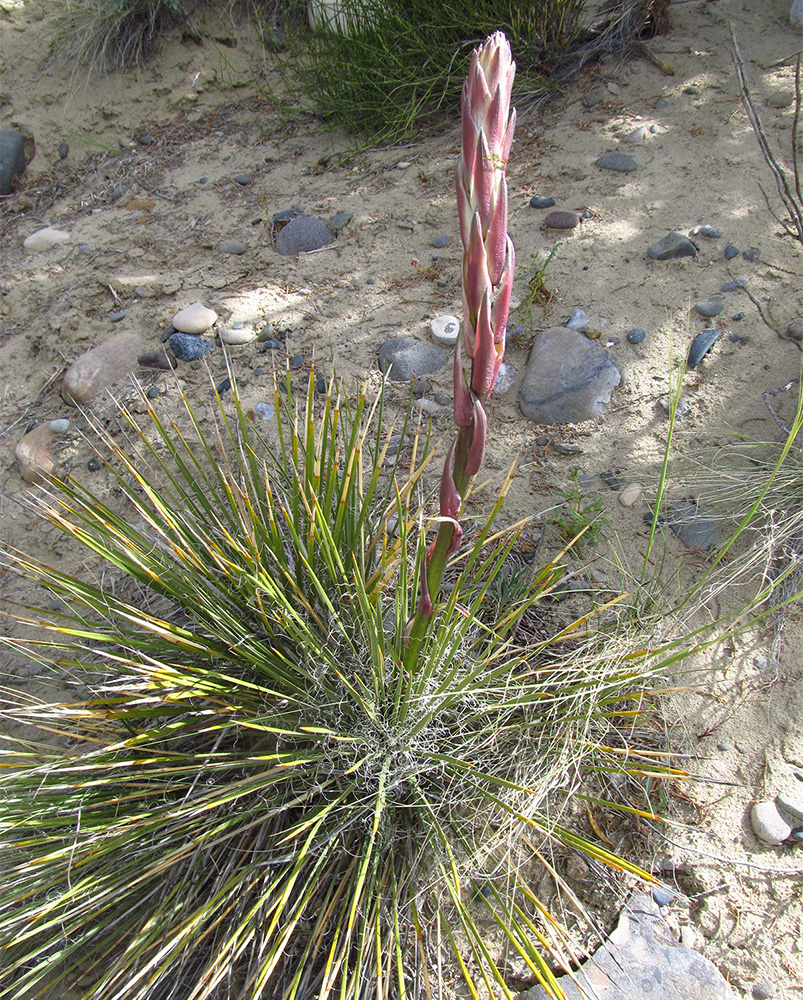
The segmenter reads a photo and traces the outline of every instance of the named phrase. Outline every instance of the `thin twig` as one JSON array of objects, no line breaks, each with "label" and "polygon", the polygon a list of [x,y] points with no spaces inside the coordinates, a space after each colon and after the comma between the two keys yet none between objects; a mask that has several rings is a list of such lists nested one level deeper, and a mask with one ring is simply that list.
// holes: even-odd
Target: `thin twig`
[{"label": "thin twig", "polygon": [[774,332],[778,338],[793,343],[799,350],[803,351],[803,346],[794,338],[786,334],[782,333],[780,329],[771,318],[768,318],[769,308],[765,311],[759,301],[750,291],[746,285],[742,285],[741,288],[756,308],[762,320],[768,328]]},{"label": "thin twig", "polygon": [[[744,63],[732,23],[730,27],[734,63],[737,71],[742,101],[765,161],[774,175],[779,195],[795,230],[788,229],[803,244],[803,202],[789,186],[786,171],[771,148],[749,86]],[[800,90],[798,85],[796,89],[796,115],[799,111],[800,103]],[[797,152],[793,145],[792,155],[795,166],[795,175],[797,179]]]}]

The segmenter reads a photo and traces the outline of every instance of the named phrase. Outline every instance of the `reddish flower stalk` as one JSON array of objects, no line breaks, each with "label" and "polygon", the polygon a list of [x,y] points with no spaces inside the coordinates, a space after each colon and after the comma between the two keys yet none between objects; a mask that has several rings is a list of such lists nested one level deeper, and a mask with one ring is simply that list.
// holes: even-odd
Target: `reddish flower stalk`
[{"label": "reddish flower stalk", "polygon": [[515,128],[516,112],[509,109],[515,68],[507,38],[502,32],[496,32],[474,51],[462,95],[462,142],[456,173],[456,187],[463,252],[462,280],[463,300],[462,346],[471,362],[470,377],[464,372],[460,338],[456,347],[454,367],[454,418],[458,428],[457,438],[447,454],[441,486],[439,531],[427,554],[426,582],[422,581],[422,598],[410,635],[408,663],[413,663],[433,610],[431,596],[438,593],[448,555],[459,547],[462,531],[456,519],[468,481],[478,472],[484,455],[487,427],[484,405],[493,388],[504,354],[505,338],[515,266],[515,251],[507,233],[508,211],[506,168]]}]

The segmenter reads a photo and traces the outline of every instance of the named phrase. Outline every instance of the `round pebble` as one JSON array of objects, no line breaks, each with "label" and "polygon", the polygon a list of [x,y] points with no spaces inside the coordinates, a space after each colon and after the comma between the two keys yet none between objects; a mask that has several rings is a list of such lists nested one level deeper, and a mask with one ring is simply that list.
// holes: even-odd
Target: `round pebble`
[{"label": "round pebble", "polygon": [[790,91],[782,90],[771,92],[767,99],[767,104],[771,107],[777,109],[784,109],[790,107],[794,101],[794,96]]},{"label": "round pebble", "polygon": [[67,433],[71,427],[71,422],[69,418],[58,418],[49,422],[49,429],[53,434],[60,435]]},{"label": "round pebble", "polygon": [[221,341],[228,345],[240,345],[249,343],[256,339],[256,333],[252,328],[248,327],[237,328],[232,326],[220,329],[219,333]]},{"label": "round pebble", "polygon": [[642,142],[650,132],[646,126],[640,126],[630,132],[624,136],[623,141],[634,144]]},{"label": "round pebble", "polygon": [[245,186],[251,183],[252,178],[251,174],[247,173],[239,173],[234,176],[234,181],[240,185]]},{"label": "round pebble", "polygon": [[453,346],[457,341],[460,331],[460,320],[453,316],[449,315],[435,317],[430,323],[430,328],[433,340],[437,343],[444,346]]},{"label": "round pebble", "polygon": [[694,307],[696,312],[703,317],[710,318],[717,316],[724,310],[724,302],[722,298],[718,297],[710,297],[712,298],[699,302],[697,302]]},{"label": "round pebble", "polygon": [[290,363],[292,369],[297,369],[303,366],[304,362],[304,355],[299,353],[292,356]]},{"label": "round pebble", "polygon": [[617,172],[623,172],[628,173],[637,169],[637,161],[632,157],[625,154],[614,152],[610,152],[601,155],[595,162],[598,167]]},{"label": "round pebble", "polygon": [[637,344],[643,342],[647,336],[647,332],[642,328],[634,328],[629,331],[626,336],[627,341],[632,344]]},{"label": "round pebble", "polygon": [[789,324],[786,330],[786,335],[797,341],[803,341],[803,322],[799,321],[794,321]]},{"label": "round pebble", "polygon": [[760,251],[755,248],[751,248],[745,251],[744,251],[742,255],[745,260],[751,262],[757,262],[760,256]]},{"label": "round pebble", "polygon": [[720,752],[729,752],[731,749],[731,744],[724,742],[717,744],[717,750]]},{"label": "round pebble", "polygon": [[725,247],[724,254],[726,260],[730,260],[734,258],[739,255],[739,249],[733,245],[731,243]]},{"label": "round pebble", "polygon": [[754,804],[751,810],[751,823],[756,836],[765,843],[775,846],[779,845],[789,837],[792,831],[792,826],[783,818],[774,801],[763,801]]},{"label": "round pebble", "polygon": [[158,386],[153,386],[148,389],[147,394],[147,398],[152,400],[157,398],[160,394],[160,390]]},{"label": "round pebble", "polygon": [[716,227],[706,224],[694,228],[691,234],[692,236],[699,235],[708,239],[718,239],[722,237],[721,231]]},{"label": "round pebble", "polygon": [[125,318],[127,314],[127,310],[123,309],[118,311],[114,312],[109,315],[109,320],[112,322],[118,322]]},{"label": "round pebble", "polygon": [[754,984],[750,993],[755,1000],[772,1000],[777,994],[776,985],[767,979],[762,979]]},{"label": "round pebble", "polygon": [[216,387],[216,391],[219,395],[231,389],[231,381],[229,377],[225,377]]},{"label": "round pebble", "polygon": [[245,254],[246,248],[244,244],[236,240],[227,240],[220,243],[218,248],[222,253],[238,255]]},{"label": "round pebble", "polygon": [[87,461],[87,467],[88,471],[93,472],[98,471],[101,467],[101,463],[97,458],[93,457]]},{"label": "round pebble", "polygon": [[530,207],[541,209],[553,207],[556,204],[555,199],[548,197],[538,196],[534,196],[529,200]]},{"label": "round pebble", "polygon": [[200,303],[196,302],[186,307],[175,314],[172,319],[172,324],[176,331],[186,334],[203,334],[217,321],[217,313]]},{"label": "round pebble", "polygon": [[565,211],[556,211],[548,214],[544,220],[544,226],[551,229],[566,230],[576,228],[580,222],[580,218],[577,213]]},{"label": "round pebble", "polygon": [[638,500],[642,491],[642,486],[638,483],[631,483],[626,486],[619,492],[618,497],[620,503],[625,507],[632,507]]},{"label": "round pebble", "polygon": [[448,244],[449,240],[447,234],[437,234],[432,240],[432,246],[439,249],[445,248]]},{"label": "round pebble", "polygon": [[283,345],[281,341],[274,339],[270,339],[263,342],[262,350],[280,350]]}]

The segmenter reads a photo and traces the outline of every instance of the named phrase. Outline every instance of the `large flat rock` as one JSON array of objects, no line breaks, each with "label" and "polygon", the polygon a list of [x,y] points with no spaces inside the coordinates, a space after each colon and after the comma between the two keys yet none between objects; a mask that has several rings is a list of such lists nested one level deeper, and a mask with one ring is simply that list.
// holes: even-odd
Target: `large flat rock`
[{"label": "large flat rock", "polygon": [[613,390],[620,383],[621,373],[609,353],[578,331],[563,327],[553,327],[538,335],[532,350],[520,392],[520,406],[523,414],[535,423],[544,424],[581,422],[599,416],[609,403]]}]

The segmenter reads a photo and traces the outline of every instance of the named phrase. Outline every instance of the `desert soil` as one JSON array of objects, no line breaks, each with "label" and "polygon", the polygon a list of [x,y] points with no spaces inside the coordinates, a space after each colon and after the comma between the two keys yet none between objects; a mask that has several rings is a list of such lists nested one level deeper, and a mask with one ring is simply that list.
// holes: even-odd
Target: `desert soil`
[{"label": "desert soil", "polygon": [[[286,333],[289,353],[304,355],[299,377],[315,370],[378,384],[378,348],[389,337],[406,333],[427,341],[431,316],[459,313],[460,242],[452,187],[458,131],[395,148],[350,152],[350,138],[307,117],[281,115],[271,97],[279,78],[252,25],[198,14],[194,37],[169,36],[141,69],[94,75],[49,57],[58,0],[0,0],[0,126],[20,125],[34,137],[37,151],[18,189],[0,202],[0,539],[78,570],[81,557],[43,531],[22,502],[32,489],[22,481],[13,448],[34,423],[70,416],[74,427],[52,446],[59,468],[91,480],[91,444],[79,433],[80,417],[59,395],[63,371],[78,355],[124,329],[139,334],[144,350],[158,350],[163,329],[177,310],[198,300],[217,310],[220,325],[237,321]],[[697,495],[693,467],[707,468],[738,436],[774,442],[781,434],[761,395],[767,392],[784,419],[794,411],[802,351],[784,331],[803,316],[800,243],[786,236],[767,207],[781,208],[741,102],[729,45],[733,24],[772,146],[790,160],[793,110],[776,95],[794,90],[794,59],[802,38],[789,28],[784,0],[673,3],[672,29],[650,43],[661,64],[637,57],[592,65],[544,105],[522,108],[509,167],[510,229],[520,264],[514,295],[526,300],[532,256],[559,246],[545,274],[553,302],[511,318],[523,329],[507,349],[514,385],[491,405],[488,471],[499,474],[521,454],[513,501],[514,511],[533,515],[532,539],[548,524],[545,545],[559,542],[553,521],[564,513],[580,473],[584,506],[602,516],[597,546],[584,545],[577,572],[609,596],[633,585],[644,560],[647,512],[654,497],[669,425],[659,399],[670,391],[694,334],[714,324],[723,334],[701,366],[682,375],[687,414],[675,424],[671,482],[677,499]],[[795,610],[700,656],[664,701],[666,731],[686,766],[709,783],[673,787],[667,804],[692,825],[654,834],[643,862],[676,886],[672,917],[743,996],[764,980],[788,999],[803,991],[803,848],[762,844],[750,828],[751,803],[803,787],[803,646]],[[530,344],[539,331],[562,323],[579,306],[622,371],[622,384],[599,420],[576,425],[534,426],[516,404]],[[353,215],[332,247],[310,255],[279,257],[271,242],[270,219],[291,206],[327,220],[340,211]],[[269,358],[254,343],[228,348],[246,407],[273,399]],[[660,541],[668,602],[699,578],[712,559],[668,535]],[[702,224],[719,228],[722,238],[699,238],[696,259],[649,261],[647,247],[674,229],[686,234]],[[575,231],[560,234],[542,229],[545,212],[529,206],[532,195],[552,196],[560,208],[588,215]],[[731,279],[745,279],[750,293],[725,292],[726,309],[715,321],[701,319],[692,308]],[[23,239],[46,225],[70,232],[71,243],[35,255],[23,251]],[[176,397],[172,374],[139,368],[135,373],[169,411]],[[195,400],[213,400],[209,376],[198,362],[181,366],[180,377]],[[733,609],[746,588],[727,588],[698,609],[698,621]],[[633,155],[638,166],[631,174],[600,170],[594,160],[611,149]],[[597,477],[612,470],[623,484],[641,484],[640,498],[629,508]],[[427,398],[451,394],[449,366],[431,377]],[[724,259],[727,244],[758,251],[756,260]],[[19,583],[0,574],[0,598],[17,598]],[[219,344],[209,357],[213,380],[223,377]],[[224,239],[246,244],[241,256],[219,251]],[[648,331],[642,344],[628,344],[626,333],[637,326]],[[452,420],[447,407],[434,418],[444,434]],[[449,237],[444,249],[432,247],[438,234]]]}]

